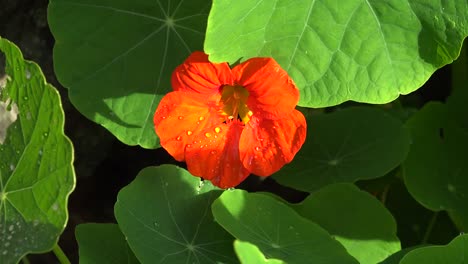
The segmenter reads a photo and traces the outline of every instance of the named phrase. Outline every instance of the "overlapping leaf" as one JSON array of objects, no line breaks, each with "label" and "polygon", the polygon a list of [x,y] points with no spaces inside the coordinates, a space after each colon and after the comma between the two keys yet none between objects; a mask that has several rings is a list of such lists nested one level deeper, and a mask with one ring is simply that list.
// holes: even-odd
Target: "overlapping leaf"
[{"label": "overlapping leaf", "polygon": [[264,255],[262,253],[258,248],[258,247],[248,242],[245,242],[237,240],[234,243],[235,250],[242,264],[284,264],[284,262],[280,260],[274,259],[266,259]]},{"label": "overlapping leaf", "polygon": [[[468,146],[468,132],[461,126],[457,119],[450,115],[450,106],[439,103],[429,103],[424,107],[408,121],[408,126],[411,130],[413,141],[410,151],[403,167],[405,183],[409,191],[418,202],[435,211],[446,210],[453,215],[461,230],[468,230],[468,213],[466,205],[468,201],[468,167],[466,161]],[[459,106],[459,114],[468,112]]]},{"label": "overlapping leaf", "polygon": [[401,94],[407,94],[419,88],[437,68],[449,63],[458,56],[462,41],[468,33],[468,4],[466,0],[443,1],[431,0],[391,0],[387,1],[351,0],[346,1],[324,0],[301,0],[297,1],[283,0],[266,1],[262,0],[240,0],[234,5],[229,0],[215,0],[208,21],[205,50],[210,56],[210,60],[217,62],[226,61],[233,62],[259,56],[273,56],[292,77],[301,91],[300,106],[321,107],[335,105],[347,100],[352,100],[371,103],[385,103],[393,100]]},{"label": "overlapping leaf", "polygon": [[186,171],[171,165],[164,165],[160,167],[149,167],[141,171],[135,180],[119,192],[118,199],[115,205],[115,215],[121,230],[127,238],[130,246],[137,257],[143,263],[235,263],[235,259],[232,246],[233,238],[214,221],[210,209],[212,201],[218,197],[221,192],[207,182],[203,184],[198,178],[191,175]]},{"label": "overlapping leaf", "polygon": [[352,255],[362,264],[374,264],[379,262],[401,249],[399,240],[396,234],[396,223],[389,211],[376,199],[369,194],[360,190],[351,184],[334,184],[325,187],[315,192],[295,207],[296,211],[303,216],[318,224],[325,229],[339,241],[347,250]]},{"label": "overlapping leaf", "polygon": [[54,66],[59,81],[68,88],[71,101],[80,112],[92,120],[104,126],[123,142],[132,145],[138,144],[146,148],[154,148],[159,146],[152,122],[153,114],[162,96],[171,90],[170,79],[173,70],[179,64],[194,50],[201,50],[204,36],[207,15],[209,11],[210,1],[198,0],[137,0],[133,1],[121,0],[51,0],[49,7],[49,25],[55,38],[54,55]]},{"label": "overlapping leaf", "polygon": [[468,235],[461,235],[452,240],[448,245],[442,246],[431,246],[415,249],[406,254],[399,263],[402,264],[417,264],[424,263],[443,264],[447,263],[454,264],[463,264],[467,262],[468,256]]},{"label": "overlapping leaf", "polygon": [[64,116],[58,92],[50,85],[46,83],[40,68],[37,64],[24,60],[20,51],[15,45],[8,41],[0,38],[0,53],[5,54],[6,60],[5,76],[0,76],[0,146],[0,264],[16,263],[24,255],[29,252],[43,252],[49,250],[53,247],[64,228],[68,217],[67,210],[67,199],[74,186],[74,171],[72,166],[73,154],[71,141],[64,135]]},{"label": "overlapping leaf", "polygon": [[298,215],[292,208],[273,197],[264,194],[250,193],[240,190],[224,191],[220,197],[213,202],[212,209],[215,220],[236,238],[256,245],[267,258],[279,259],[289,263],[301,263],[305,260],[311,260],[315,263],[359,263],[349,255],[343,247],[318,225]]},{"label": "overlapping leaf", "polygon": [[80,264],[92,264],[96,263],[103,264],[125,264],[123,263],[131,264],[138,264],[138,261],[129,247],[124,236],[116,224],[81,224],[76,227],[76,237],[79,247],[79,260]]},{"label": "overlapping leaf", "polygon": [[308,119],[308,135],[305,143],[292,162],[286,166],[273,176],[276,180],[285,185],[304,191],[314,191],[327,184],[339,182],[353,182],[359,179],[369,179],[379,177],[384,175],[397,166],[405,159],[408,151],[410,138],[407,131],[401,122],[381,109],[369,107],[353,107],[332,113],[313,116]]}]

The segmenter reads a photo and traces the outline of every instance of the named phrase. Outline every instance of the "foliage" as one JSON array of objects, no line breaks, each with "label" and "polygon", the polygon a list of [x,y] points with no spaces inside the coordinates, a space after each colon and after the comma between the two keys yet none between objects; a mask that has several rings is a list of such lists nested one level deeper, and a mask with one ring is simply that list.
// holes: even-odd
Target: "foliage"
[{"label": "foliage", "polygon": [[[144,167],[129,185],[120,190],[114,209],[116,223],[79,225],[76,229],[80,263],[447,263],[465,263],[468,253],[466,232],[468,227],[468,183],[467,176],[468,126],[466,104],[468,97],[468,55],[461,45],[468,34],[468,2],[464,0],[442,1],[430,0],[348,1],[318,0],[238,0],[189,1],[179,0],[49,0],[48,23],[55,40],[53,59],[56,76],[81,114],[104,127],[124,144],[154,149],[160,146],[153,124],[153,115],[161,99],[170,91],[172,71],[195,50],[203,50],[212,62],[227,62],[233,66],[254,57],[273,57],[295,82],[300,92],[299,109],[306,116],[308,130],[305,143],[292,162],[268,179],[259,178],[258,184],[248,180],[237,189],[222,190],[192,175],[179,164]],[[26,254],[58,250],[57,241],[68,220],[67,199],[74,187],[73,146],[63,132],[64,116],[58,92],[47,83],[37,64],[24,60],[17,46],[0,37],[0,263],[16,263]],[[450,89],[450,96],[437,102],[422,98],[419,93],[409,94],[419,89],[437,69],[458,59],[452,66],[452,81],[436,89]],[[407,238],[409,228],[421,232],[417,242]],[[61,262],[66,263],[66,257],[57,254]]]}]

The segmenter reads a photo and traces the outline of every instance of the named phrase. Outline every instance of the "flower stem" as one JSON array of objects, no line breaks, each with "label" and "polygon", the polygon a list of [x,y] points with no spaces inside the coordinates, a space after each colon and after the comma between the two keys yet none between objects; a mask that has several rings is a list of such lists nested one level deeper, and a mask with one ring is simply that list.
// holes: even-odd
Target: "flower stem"
[{"label": "flower stem", "polygon": [[30,262],[26,255],[22,258],[22,263],[26,264],[30,264]]},{"label": "flower stem", "polygon": [[58,244],[58,243],[54,246],[53,251],[54,253],[61,264],[71,264],[70,260],[68,258]]},{"label": "flower stem", "polygon": [[426,231],[423,238],[421,242],[421,244],[426,244],[428,241],[431,233],[436,222],[438,215],[439,212],[434,212],[434,213],[431,218],[426,229]]}]

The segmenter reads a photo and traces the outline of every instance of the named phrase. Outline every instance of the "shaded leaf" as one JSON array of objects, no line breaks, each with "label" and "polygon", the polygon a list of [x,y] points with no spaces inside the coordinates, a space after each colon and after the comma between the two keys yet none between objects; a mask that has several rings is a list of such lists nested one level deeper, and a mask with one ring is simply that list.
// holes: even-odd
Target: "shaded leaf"
[{"label": "shaded leaf", "polygon": [[213,202],[212,209],[215,220],[236,238],[256,245],[267,258],[280,259],[288,263],[301,263],[305,260],[311,260],[315,263],[359,263],[349,255],[343,247],[318,225],[298,215],[292,208],[269,195],[245,192],[241,190],[224,191],[218,199]]},{"label": "shaded leaf", "polygon": [[152,121],[154,112],[162,96],[171,90],[170,80],[172,72],[192,51],[201,49],[206,25],[206,19],[211,1],[197,0],[186,1],[182,0],[137,0],[133,1],[119,0],[51,0],[48,11],[49,26],[55,38],[54,55],[55,72],[61,84],[68,88],[70,100],[79,111],[90,119],[104,126],[120,140],[129,145],[140,145],[146,148],[155,148],[159,146]]},{"label": "shaded leaf", "polygon": [[103,264],[121,264],[125,263],[132,264],[138,264],[138,261],[129,247],[124,236],[116,224],[79,224],[75,230],[76,237],[79,247],[79,264],[92,264],[96,263]]},{"label": "shaded leaf", "polygon": [[241,0],[232,5],[232,1],[224,0],[215,0],[208,21],[205,45],[205,50],[214,62],[228,61],[232,63],[241,58],[245,60],[252,57],[266,56],[275,58],[279,63],[292,77],[301,91],[300,106],[317,107],[332,106],[348,100],[372,103],[384,103],[392,101],[401,94],[407,94],[419,88],[437,68],[449,63],[458,56],[462,42],[468,33],[468,4],[466,0],[443,1],[431,0],[405,0],[371,1],[362,0],[338,1],[330,0],[318,1],[306,0],[290,1],[286,0],[264,1]]},{"label": "shaded leaf", "polygon": [[120,191],[115,206],[115,215],[118,223],[130,246],[137,257],[143,263],[214,263],[218,262],[227,263],[235,263],[235,258],[232,247],[233,238],[218,225],[214,222],[210,209],[211,202],[218,197],[221,192],[208,182],[201,182],[199,178],[191,175],[186,171],[170,164],[157,167],[149,167],[142,170],[134,181]]},{"label": "shaded leaf", "polygon": [[328,114],[324,114],[308,117],[308,128],[306,141],[292,162],[283,168],[273,176],[279,183],[304,191],[313,191],[328,184],[342,182],[352,182],[362,179],[370,179],[383,176],[399,165],[405,158],[408,151],[410,138],[407,131],[400,121],[384,111],[375,107],[352,107]]},{"label": "shaded leaf", "polygon": [[0,264],[16,263],[24,255],[31,252],[43,252],[51,250],[64,228],[68,218],[67,209],[67,199],[73,188],[75,183],[74,171],[72,166],[73,152],[71,141],[64,135],[64,116],[59,95],[55,88],[45,82],[43,73],[37,64],[24,60],[20,50],[12,43],[7,40],[0,38],[0,55],[3,51],[6,58],[5,76],[0,87],[0,129],[4,128],[5,116],[10,116],[10,123],[4,131],[3,138],[0,142]]}]

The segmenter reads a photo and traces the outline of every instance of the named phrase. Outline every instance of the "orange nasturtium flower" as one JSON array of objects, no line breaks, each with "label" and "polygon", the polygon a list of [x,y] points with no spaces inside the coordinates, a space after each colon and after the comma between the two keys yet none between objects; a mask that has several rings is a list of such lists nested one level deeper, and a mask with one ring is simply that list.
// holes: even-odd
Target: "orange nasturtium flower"
[{"label": "orange nasturtium flower", "polygon": [[291,161],[304,142],[306,135],[306,122],[304,117],[295,107],[299,98],[299,91],[290,77],[272,58],[252,58],[232,68],[226,63],[211,63],[203,52],[193,52],[184,63],[176,68],[172,76],[172,84],[174,91],[163,97],[154,115],[154,125],[162,146],[178,161],[186,161],[189,172],[194,175],[209,180],[215,185],[222,188],[234,187],[244,180],[250,173],[260,176],[269,176]]}]

